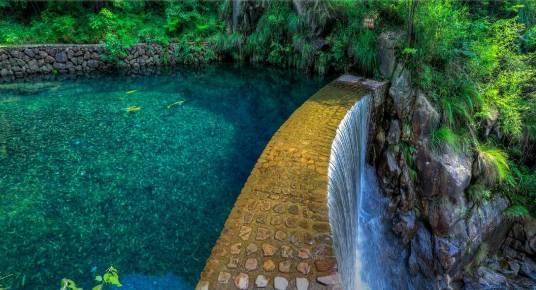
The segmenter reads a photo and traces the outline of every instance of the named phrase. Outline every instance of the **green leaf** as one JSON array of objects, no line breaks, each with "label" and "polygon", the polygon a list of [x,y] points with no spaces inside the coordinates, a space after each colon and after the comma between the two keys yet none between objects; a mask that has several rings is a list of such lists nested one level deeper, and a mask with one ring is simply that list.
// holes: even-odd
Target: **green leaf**
[{"label": "green leaf", "polygon": [[99,282],[101,282],[103,280],[102,276],[99,275],[95,277],[95,280]]},{"label": "green leaf", "polygon": [[101,290],[103,288],[103,284],[100,284],[92,288],[92,290]]}]

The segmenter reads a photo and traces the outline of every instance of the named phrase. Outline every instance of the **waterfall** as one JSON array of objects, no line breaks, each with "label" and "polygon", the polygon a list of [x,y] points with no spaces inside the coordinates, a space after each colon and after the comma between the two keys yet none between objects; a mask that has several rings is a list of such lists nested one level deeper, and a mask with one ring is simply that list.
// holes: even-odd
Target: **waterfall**
[{"label": "waterfall", "polygon": [[332,145],[329,170],[328,197],[329,217],[333,239],[334,248],[338,263],[338,270],[341,275],[343,285],[347,290],[357,289],[358,285],[362,285],[356,273],[360,268],[358,257],[358,219],[357,214],[361,200],[361,194],[353,194],[362,192],[363,182],[363,173],[365,166],[365,160],[368,130],[369,114],[369,96],[365,96],[353,106],[341,122]]},{"label": "waterfall", "polygon": [[338,127],[336,135],[332,145],[329,170],[328,197],[329,217],[333,239],[334,249],[343,286],[345,290],[368,290],[415,289],[411,284],[406,264],[409,254],[399,238],[395,236],[391,229],[391,221],[387,214],[389,199],[382,194],[378,187],[374,168],[366,165],[366,152],[370,110],[370,96],[365,96],[351,108]]},{"label": "waterfall", "polygon": [[240,12],[240,4],[241,6],[240,0],[232,0],[232,28],[233,32],[236,32],[238,23],[238,19]]}]

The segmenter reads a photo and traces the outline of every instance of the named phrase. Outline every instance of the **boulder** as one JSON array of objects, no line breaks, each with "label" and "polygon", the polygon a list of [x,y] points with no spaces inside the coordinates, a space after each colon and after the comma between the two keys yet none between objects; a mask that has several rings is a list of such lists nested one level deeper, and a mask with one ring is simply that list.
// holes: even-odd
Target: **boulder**
[{"label": "boulder", "polygon": [[449,145],[443,146],[437,153],[429,147],[431,146],[422,145],[417,147],[416,165],[418,177],[420,181],[421,194],[426,197],[438,196],[443,195],[447,195],[454,197],[462,194],[469,184],[471,180],[472,158],[463,153],[457,152]]},{"label": "boulder", "polygon": [[440,119],[440,115],[422,92],[418,92],[416,98],[415,103],[415,107],[412,120],[412,137],[415,142],[421,141],[425,142],[429,141],[432,132],[438,125]]},{"label": "boulder", "polygon": [[395,46],[398,37],[397,33],[391,31],[387,31],[380,34],[378,38],[378,56],[380,72],[384,78],[389,79],[394,71],[396,63]]},{"label": "boulder", "polygon": [[396,68],[393,75],[391,87],[389,89],[389,95],[393,100],[393,104],[397,115],[399,119],[403,120],[411,111],[412,106],[414,97],[413,94],[413,90],[411,82],[410,71],[403,66],[399,64]]}]

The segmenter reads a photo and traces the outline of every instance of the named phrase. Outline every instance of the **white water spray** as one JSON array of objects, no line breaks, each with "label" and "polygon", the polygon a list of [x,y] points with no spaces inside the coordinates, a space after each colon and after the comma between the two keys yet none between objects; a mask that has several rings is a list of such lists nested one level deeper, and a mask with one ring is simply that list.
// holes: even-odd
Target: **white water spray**
[{"label": "white water spray", "polygon": [[365,96],[356,104],[350,110],[340,124],[333,142],[330,159],[328,191],[328,197],[329,217],[333,239],[334,248],[343,285],[345,290],[366,290],[415,289],[409,282],[409,275],[405,262],[408,256],[407,250],[391,230],[391,223],[387,213],[389,199],[382,195],[378,188],[374,168],[366,165],[367,140],[369,125],[371,100],[369,96]]}]

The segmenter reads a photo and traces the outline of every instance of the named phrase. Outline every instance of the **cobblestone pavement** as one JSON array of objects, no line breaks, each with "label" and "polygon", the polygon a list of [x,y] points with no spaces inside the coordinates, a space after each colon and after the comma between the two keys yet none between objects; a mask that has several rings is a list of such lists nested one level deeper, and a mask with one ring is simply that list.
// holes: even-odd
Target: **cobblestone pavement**
[{"label": "cobblestone pavement", "polygon": [[341,289],[332,244],[328,219],[327,196],[328,168],[332,141],[340,122],[348,111],[367,91],[361,87],[334,81],[323,88],[297,109],[275,134],[261,155],[242,190],[206,265],[196,290],[254,289],[300,290]]}]

